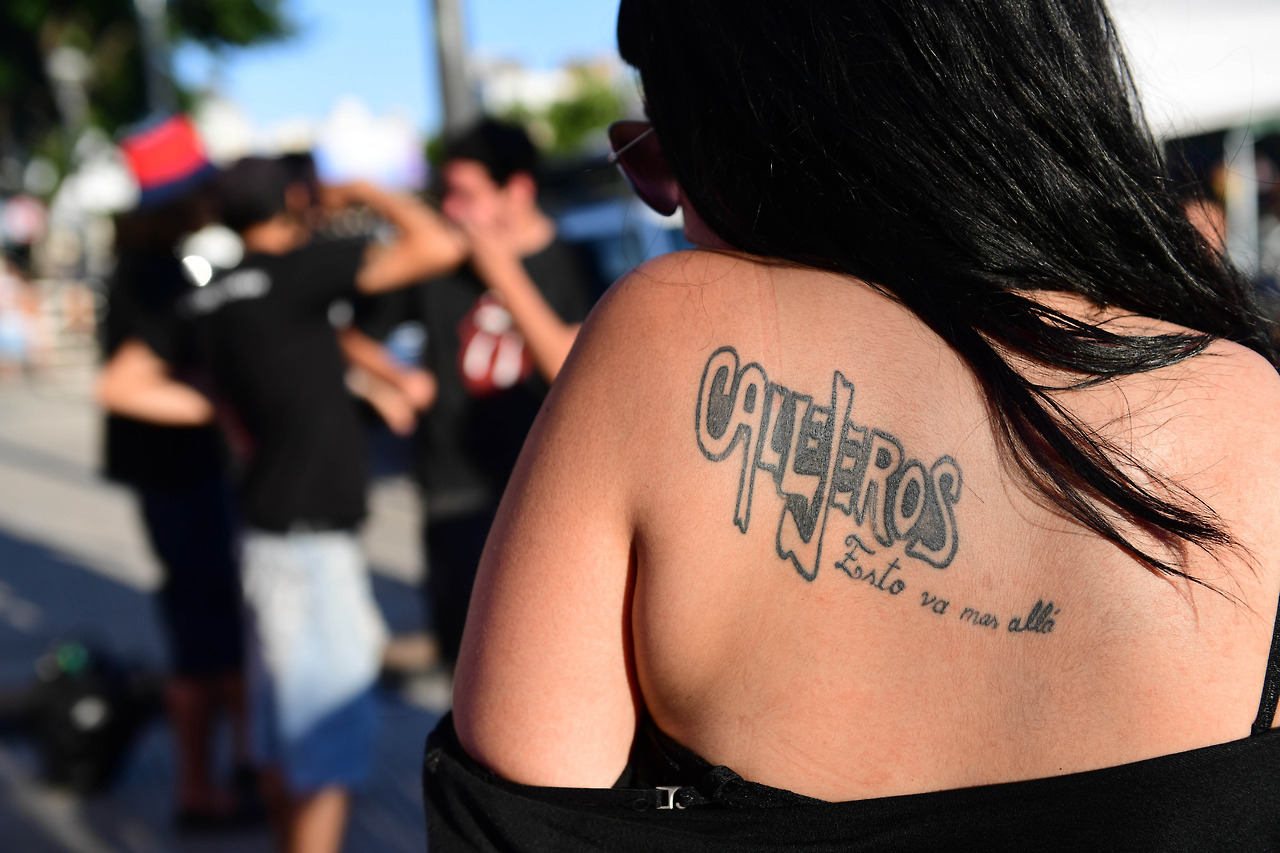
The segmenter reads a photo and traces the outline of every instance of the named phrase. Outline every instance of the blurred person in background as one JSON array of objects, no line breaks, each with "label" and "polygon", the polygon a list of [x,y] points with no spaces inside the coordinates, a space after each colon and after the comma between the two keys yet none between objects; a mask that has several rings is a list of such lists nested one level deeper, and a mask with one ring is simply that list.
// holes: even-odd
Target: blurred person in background
[{"label": "blurred person in background", "polygon": [[1266,153],[1258,157],[1259,183],[1263,189],[1259,223],[1259,269],[1260,273],[1259,290],[1264,304],[1272,317],[1280,320],[1280,165],[1276,161],[1273,153]]},{"label": "blurred person in background", "polygon": [[0,254],[0,379],[20,373],[34,373],[46,365],[51,357],[51,343],[48,324],[42,312],[38,290],[28,275],[25,267],[30,257],[11,257]]},{"label": "blurred person in background", "polygon": [[469,262],[460,270],[382,300],[358,323],[375,337],[385,336],[397,323],[415,319],[427,331],[422,363],[437,379],[436,403],[423,417],[415,437],[415,469],[424,497],[427,579],[424,590],[447,668],[456,661],[476,569],[498,502],[535,415],[572,346],[578,327],[591,306],[592,279],[579,254],[558,239],[555,223],[538,205],[539,157],[525,130],[487,118],[447,141],[440,176],[443,214],[465,234],[470,246]]},{"label": "blurred person in background", "polygon": [[352,788],[366,777],[372,758],[376,713],[372,692],[386,632],[372,595],[356,532],[365,515],[366,470],[364,436],[355,405],[344,384],[346,368],[330,317],[334,303],[405,285],[457,266],[465,253],[463,239],[421,203],[362,184],[322,188],[322,200],[331,210],[362,204],[389,222],[396,234],[385,244],[359,239],[312,242],[312,222],[302,188],[282,162],[250,157],[230,168],[218,181],[222,220],[242,237],[247,254],[237,267],[218,276],[182,304],[200,336],[204,364],[249,441],[250,453],[239,498],[244,523],[243,584],[250,615],[251,695],[255,742],[282,849],[318,853],[340,849]]},{"label": "blurred person in background", "polygon": [[[164,575],[157,597],[169,641],[171,672],[165,691],[167,713],[176,744],[178,826],[192,830],[233,824],[251,815],[254,785],[248,757],[243,679],[244,653],[236,528],[224,446],[210,420],[213,410],[202,393],[178,380],[160,394],[169,403],[161,418],[152,417],[153,400],[132,398],[128,389],[177,373],[191,380],[175,306],[195,285],[184,270],[178,247],[182,239],[212,221],[211,181],[214,174],[189,123],[180,116],[135,132],[122,145],[142,189],[138,207],[115,218],[116,265],[108,285],[106,315],[101,330],[104,363],[97,386],[99,400],[110,410],[105,427],[105,470],[107,477],[130,486],[137,495],[144,527]],[[219,720],[230,720],[238,785],[229,786],[214,781],[212,747]]]},{"label": "blurred person in background", "polygon": [[[352,323],[356,306],[345,300],[339,300],[331,311],[330,318],[337,331],[340,345],[347,364],[346,384],[350,391],[365,400],[394,434],[403,437],[410,435],[416,427],[419,415],[434,403],[437,387],[434,375],[419,366],[402,364],[378,341],[365,334]],[[291,214],[306,223],[311,232],[310,242],[314,244],[351,238],[350,228],[340,227],[336,220],[348,211],[327,211],[322,203],[322,189],[313,155],[308,152],[295,152],[280,156],[279,161],[289,174],[290,189],[286,199]],[[358,297],[356,303],[377,297]]]},{"label": "blurred person in background", "polygon": [[897,850],[965,847],[1170,850],[1273,849],[1280,843],[1280,732],[1273,727],[1280,688],[1280,522],[1280,386],[1272,324],[1258,312],[1249,283],[1189,221],[1134,97],[1115,29],[1101,0],[621,1],[619,52],[640,73],[649,121],[616,124],[610,141],[639,194],[659,211],[682,207],[688,236],[700,249],[647,262],[612,288],[585,325],[530,434],[486,546],[457,669],[453,711],[428,742],[424,779],[431,850],[651,851]]},{"label": "blurred person in background", "polygon": [[1226,247],[1226,219],[1224,206],[1215,199],[1197,196],[1185,199],[1183,205],[1186,214],[1193,225],[1215,251],[1224,252]]}]

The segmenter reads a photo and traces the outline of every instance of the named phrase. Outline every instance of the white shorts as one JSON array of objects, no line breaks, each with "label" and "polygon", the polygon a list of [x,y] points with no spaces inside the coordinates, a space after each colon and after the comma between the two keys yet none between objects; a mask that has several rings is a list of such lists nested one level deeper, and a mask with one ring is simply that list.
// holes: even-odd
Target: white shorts
[{"label": "white shorts", "polygon": [[279,534],[250,530],[244,534],[243,584],[248,613],[249,686],[255,753],[261,762],[280,766],[292,791],[303,793],[334,785],[347,787],[361,783],[368,771],[373,752],[377,711],[372,690],[380,669],[387,631],[376,604],[356,534],[344,531]]}]

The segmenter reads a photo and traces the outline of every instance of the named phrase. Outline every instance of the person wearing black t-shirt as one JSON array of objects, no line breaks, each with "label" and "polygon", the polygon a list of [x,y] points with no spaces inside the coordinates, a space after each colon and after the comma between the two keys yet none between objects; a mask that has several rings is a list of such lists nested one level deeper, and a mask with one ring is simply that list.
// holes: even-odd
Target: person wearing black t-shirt
[{"label": "person wearing black t-shirt", "polygon": [[[213,377],[220,403],[231,413],[248,452],[239,503],[245,528],[242,567],[244,594],[250,620],[250,688],[255,752],[265,766],[264,783],[284,848],[335,852],[341,845],[351,788],[365,777],[371,757],[375,712],[370,691],[379,668],[384,629],[372,597],[355,530],[365,516],[366,476],[362,432],[356,408],[344,385],[345,367],[329,314],[335,301],[394,288],[456,266],[465,254],[465,241],[426,207],[362,183],[324,190],[329,207],[363,204],[388,221],[399,232],[391,243],[375,245],[359,241],[310,242],[309,224],[286,199],[292,191],[289,172],[277,161],[247,157],[219,179],[223,220],[243,238],[247,254],[240,264],[189,295],[179,306],[199,343],[199,357]],[[158,381],[132,395],[153,419],[184,403],[177,383]]]},{"label": "person wearing black t-shirt", "polygon": [[[104,471],[107,477],[130,487],[137,495],[143,525],[164,574],[157,598],[168,641],[170,664],[164,692],[167,716],[173,732],[178,775],[176,795],[179,827],[203,827],[234,822],[247,803],[215,782],[210,752],[219,716],[229,719],[237,765],[245,766],[247,755],[243,679],[244,650],[233,504],[219,435],[207,422],[213,409],[195,389],[175,383],[176,406],[168,418],[156,424],[122,414],[109,414],[104,427]],[[181,367],[174,304],[195,287],[184,272],[175,248],[180,238],[208,221],[207,194],[198,189],[121,214],[116,221],[116,265],[107,290],[107,312],[100,328],[105,365],[99,383],[99,395],[109,395],[121,376],[157,370],[166,362]]]},{"label": "person wearing black t-shirt", "polygon": [[415,472],[424,493],[427,570],[426,594],[444,662],[451,667],[456,660],[476,568],[498,504],[528,431],[588,312],[593,288],[588,268],[576,251],[557,239],[555,224],[537,205],[537,153],[523,130],[486,119],[448,143],[442,172],[442,212],[467,235],[472,253],[467,268],[379,301],[359,322],[373,336],[384,336],[398,321],[415,320],[427,331],[422,365],[436,375],[439,390],[434,405],[421,417],[415,443]]}]

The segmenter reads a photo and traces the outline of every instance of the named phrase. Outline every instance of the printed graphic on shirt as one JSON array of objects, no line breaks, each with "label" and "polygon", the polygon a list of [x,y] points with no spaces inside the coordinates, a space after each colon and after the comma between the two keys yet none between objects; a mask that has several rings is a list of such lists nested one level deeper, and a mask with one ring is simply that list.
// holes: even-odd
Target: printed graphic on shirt
[{"label": "printed graphic on shirt", "polygon": [[191,293],[185,298],[182,307],[184,313],[193,316],[212,314],[228,303],[265,297],[271,290],[272,282],[270,276],[265,270],[254,268],[247,268],[232,272],[222,278]]},{"label": "printed graphic on shirt", "polygon": [[499,297],[491,293],[484,293],[458,324],[458,368],[466,392],[473,397],[484,397],[507,390],[528,379],[533,374],[534,364],[523,337],[515,328],[513,319]]}]

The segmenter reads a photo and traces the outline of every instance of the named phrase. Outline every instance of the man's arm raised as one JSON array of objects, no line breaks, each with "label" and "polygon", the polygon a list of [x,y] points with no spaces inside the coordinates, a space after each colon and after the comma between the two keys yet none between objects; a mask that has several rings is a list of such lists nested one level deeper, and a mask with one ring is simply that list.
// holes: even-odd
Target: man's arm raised
[{"label": "man's arm raised", "polygon": [[358,204],[364,205],[388,221],[399,232],[391,244],[371,246],[356,280],[357,288],[364,293],[380,293],[449,271],[464,261],[469,251],[464,237],[425,204],[409,196],[388,192],[363,182],[324,188],[324,199],[326,206],[338,208]]}]

